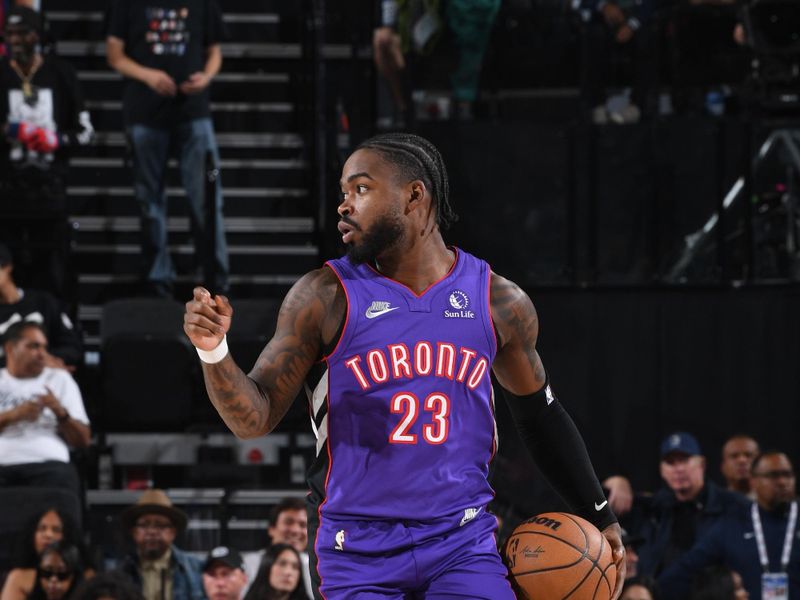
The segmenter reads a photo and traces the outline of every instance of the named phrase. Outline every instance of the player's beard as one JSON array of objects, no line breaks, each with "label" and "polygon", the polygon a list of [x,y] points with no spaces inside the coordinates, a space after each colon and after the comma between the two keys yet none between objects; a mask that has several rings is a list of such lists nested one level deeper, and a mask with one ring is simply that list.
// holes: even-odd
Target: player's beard
[{"label": "player's beard", "polygon": [[347,245],[346,256],[352,264],[357,265],[368,263],[375,263],[381,254],[394,247],[400,242],[404,234],[403,227],[399,217],[393,214],[388,214],[377,219],[373,225],[363,233],[362,240],[357,244],[352,242]]}]

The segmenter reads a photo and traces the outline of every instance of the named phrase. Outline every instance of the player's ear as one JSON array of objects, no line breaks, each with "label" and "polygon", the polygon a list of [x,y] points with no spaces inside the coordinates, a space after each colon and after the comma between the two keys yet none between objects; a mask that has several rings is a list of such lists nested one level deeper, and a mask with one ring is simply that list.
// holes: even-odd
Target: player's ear
[{"label": "player's ear", "polygon": [[426,194],[425,184],[420,180],[415,180],[409,183],[408,209],[409,211],[413,210],[417,210],[421,207]]}]

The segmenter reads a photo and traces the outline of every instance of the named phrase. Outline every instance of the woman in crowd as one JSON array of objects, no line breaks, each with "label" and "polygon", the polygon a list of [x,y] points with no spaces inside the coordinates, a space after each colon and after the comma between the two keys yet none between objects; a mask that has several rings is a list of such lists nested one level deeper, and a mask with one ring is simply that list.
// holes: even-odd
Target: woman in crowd
[{"label": "woman in crowd", "polygon": [[[34,586],[36,578],[36,571],[40,556],[45,547],[55,542],[64,540],[82,550],[79,533],[72,520],[57,508],[49,508],[35,516],[23,530],[15,566],[9,573],[0,594],[0,600],[24,600],[31,592]],[[89,570],[85,575],[90,576],[93,572]]]},{"label": "woman in crowd", "polygon": [[245,596],[244,600],[307,600],[301,579],[301,565],[299,553],[289,544],[275,544],[268,548],[264,555],[258,572],[253,583]]},{"label": "woman in crowd", "polygon": [[749,594],[742,584],[741,576],[735,571],[723,566],[719,565],[706,568],[694,579],[689,600],[748,600]]},{"label": "woman in crowd", "polygon": [[648,577],[635,577],[626,581],[623,590],[620,600],[659,600],[656,581]]},{"label": "woman in crowd", "polygon": [[40,556],[36,573],[35,582],[32,592],[27,596],[27,600],[65,600],[69,599],[73,591],[82,583],[84,575],[84,568],[80,552],[76,546],[62,540],[45,547]]}]

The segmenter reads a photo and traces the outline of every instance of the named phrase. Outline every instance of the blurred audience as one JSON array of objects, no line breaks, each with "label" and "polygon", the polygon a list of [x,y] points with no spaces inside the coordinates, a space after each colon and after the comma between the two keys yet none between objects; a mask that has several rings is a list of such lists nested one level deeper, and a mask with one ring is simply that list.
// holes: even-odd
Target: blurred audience
[{"label": "blurred audience", "polygon": [[81,554],[77,547],[65,541],[60,541],[47,546],[41,553],[37,568],[35,582],[32,592],[27,596],[27,600],[60,600],[70,598],[73,591],[84,581],[84,567]]},{"label": "blurred audience", "polygon": [[622,532],[622,542],[626,551],[625,559],[626,565],[626,579],[630,579],[637,578],[639,574],[638,565],[639,560],[637,548],[643,543],[644,539],[642,536],[629,534],[623,527]]},{"label": "blurred audience", "polygon": [[658,579],[667,599],[686,599],[693,578],[698,576],[704,568],[714,565],[721,565],[740,574],[744,588],[752,598],[758,599],[765,598],[790,598],[800,595],[800,549],[796,543],[797,504],[795,475],[791,461],[784,453],[772,450],[760,454],[752,463],[753,487],[757,501],[737,508],[719,519],[717,523],[702,534],[692,548],[666,569]]},{"label": "blurred audience", "polygon": [[698,442],[690,433],[676,432],[666,437],[661,445],[660,474],[667,486],[655,494],[647,502],[644,521],[638,533],[645,538],[639,550],[639,573],[655,577],[691,547],[697,538],[703,534],[727,512],[737,506],[741,506],[745,501],[741,496],[726,490],[705,478],[706,462]]},{"label": "blurred audience", "polygon": [[130,534],[134,544],[134,552],[127,556],[120,566],[120,570],[127,575],[135,586],[139,589],[146,600],[198,600],[205,597],[203,586],[201,561],[176,547],[173,543],[178,533],[185,529],[187,522],[186,514],[174,506],[164,491],[157,489],[148,489],[142,493],[136,504],[124,510],[120,516],[124,529]]},{"label": "blurred audience", "polygon": [[748,600],[749,595],[743,586],[741,576],[737,573],[723,566],[712,566],[704,569],[693,579],[689,600]]},{"label": "blurred audience", "polygon": [[23,486],[56,487],[71,491],[79,498],[81,487],[77,473],[70,461],[69,448],[86,448],[90,442],[90,426],[79,388],[68,372],[63,369],[46,366],[48,342],[42,326],[35,322],[27,321],[13,324],[6,332],[3,345],[8,366],[0,370],[0,486]]},{"label": "blurred audience", "polygon": [[81,534],[70,517],[56,508],[49,508],[35,516],[23,529],[16,555],[15,567],[8,573],[0,595],[0,600],[23,600],[28,597],[34,588],[37,568],[44,549],[53,543],[63,541],[80,549],[83,562],[86,567],[85,576],[90,578],[94,573],[85,559],[87,554],[83,549]]},{"label": "blurred audience", "polygon": [[[17,322],[28,321],[40,323],[48,340],[49,346],[46,351],[45,362],[46,366],[56,368],[66,368],[71,371],[81,362],[83,353],[81,336],[59,301],[47,291],[32,289],[23,289],[17,286],[13,275],[14,267],[13,259],[9,248],[0,241],[0,337],[4,334],[10,326]],[[0,351],[0,364],[5,364],[4,352]]]},{"label": "blurred audience", "polygon": [[296,549],[288,544],[273,544],[265,553],[259,570],[244,600],[305,600],[307,596],[301,581],[301,570],[300,557]]},{"label": "blurred audience", "polygon": [[[196,267],[205,269],[205,285],[215,293],[227,293],[229,267],[222,212],[223,204],[221,185],[217,179],[213,198],[205,198],[207,155],[211,156],[214,168],[219,169],[219,155],[210,114],[209,86],[223,64],[220,44],[223,34],[222,16],[214,0],[188,0],[172,8],[163,8],[142,3],[113,0],[108,15],[107,59],[110,66],[128,79],[123,98],[123,116],[132,151],[135,196],[140,208],[145,283],[153,294],[171,298],[176,275],[167,243],[167,200],[165,187],[166,173],[171,150],[176,151],[195,244]],[[205,201],[214,202],[214,223],[207,223]],[[208,237],[214,231],[213,241]]]},{"label": "blurred audience", "polygon": [[742,434],[736,434],[728,439],[724,444],[722,450],[721,472],[725,480],[727,489],[748,496],[751,500],[755,499],[751,486],[751,464],[760,451],[758,442],[750,436]]},{"label": "blurred audience", "polygon": [[67,292],[69,241],[65,180],[68,168],[68,156],[71,148],[89,144],[93,137],[93,129],[76,73],[72,66],[49,54],[42,54],[40,42],[43,31],[41,15],[27,6],[11,6],[6,17],[5,38],[9,56],[0,59],[0,161],[0,196],[4,200],[0,205],[0,237],[16,250],[18,265],[31,275],[33,286],[49,289],[59,294]]},{"label": "blurred audience", "polygon": [[83,582],[75,591],[70,600],[144,600],[140,591],[122,574],[115,571],[99,574]]},{"label": "blurred audience", "polygon": [[620,600],[659,600],[658,588],[656,582],[652,578],[644,577],[626,578]]},{"label": "blurred audience", "polygon": [[224,546],[218,546],[210,551],[203,565],[203,584],[206,595],[209,600],[240,600],[248,582],[248,578],[244,571],[244,562],[239,552],[235,549]]}]

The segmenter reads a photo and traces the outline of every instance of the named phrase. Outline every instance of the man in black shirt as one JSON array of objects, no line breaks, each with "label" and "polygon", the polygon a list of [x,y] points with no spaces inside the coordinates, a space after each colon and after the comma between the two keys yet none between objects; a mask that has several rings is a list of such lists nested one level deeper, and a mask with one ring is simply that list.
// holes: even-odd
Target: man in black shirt
[{"label": "man in black shirt", "polygon": [[27,282],[39,287],[48,288],[59,294],[63,293],[68,234],[65,178],[68,166],[67,161],[70,147],[91,143],[93,130],[74,68],[54,56],[42,54],[39,48],[43,28],[41,16],[30,8],[14,5],[7,14],[4,33],[9,55],[0,60],[0,157],[0,238],[15,249],[24,250],[25,254],[18,254],[19,266],[27,273],[39,275],[39,279]]},{"label": "man in black shirt", "polygon": [[[209,84],[220,68],[222,60],[219,42],[222,36],[222,19],[214,0],[159,0],[154,3],[113,0],[108,20],[107,59],[112,67],[129,79],[123,98],[124,119],[133,151],[135,192],[142,214],[142,244],[146,282],[153,293],[167,296],[171,294],[175,273],[167,245],[167,207],[165,189],[165,174],[171,148],[176,150],[198,257],[211,273],[205,272],[207,284],[223,293],[228,285],[228,261],[222,216],[222,194],[218,181],[214,197],[207,200],[215,202],[213,227],[205,222],[204,195],[206,157],[208,153],[217,167],[219,160],[209,108]],[[213,228],[214,243],[206,237]],[[207,256],[212,245],[214,256]]]}]

